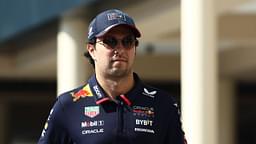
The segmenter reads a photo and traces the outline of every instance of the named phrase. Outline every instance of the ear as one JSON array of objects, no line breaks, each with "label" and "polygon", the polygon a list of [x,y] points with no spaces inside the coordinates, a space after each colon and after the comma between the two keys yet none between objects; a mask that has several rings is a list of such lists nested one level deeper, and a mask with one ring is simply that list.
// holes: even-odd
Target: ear
[{"label": "ear", "polygon": [[96,49],[95,50],[95,45],[91,44],[88,43],[87,46],[87,50],[91,56],[93,60],[94,59],[95,61],[95,54],[94,53]]}]

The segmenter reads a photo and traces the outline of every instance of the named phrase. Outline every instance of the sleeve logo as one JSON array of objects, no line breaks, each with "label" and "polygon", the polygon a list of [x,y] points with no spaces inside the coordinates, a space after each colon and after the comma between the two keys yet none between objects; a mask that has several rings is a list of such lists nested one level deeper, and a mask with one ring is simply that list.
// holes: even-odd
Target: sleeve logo
[{"label": "sleeve logo", "polygon": [[71,93],[71,95],[73,98],[73,102],[75,102],[81,98],[89,97],[93,96],[92,92],[91,92],[89,84],[88,84],[84,87],[82,87],[84,88],[75,93]]}]

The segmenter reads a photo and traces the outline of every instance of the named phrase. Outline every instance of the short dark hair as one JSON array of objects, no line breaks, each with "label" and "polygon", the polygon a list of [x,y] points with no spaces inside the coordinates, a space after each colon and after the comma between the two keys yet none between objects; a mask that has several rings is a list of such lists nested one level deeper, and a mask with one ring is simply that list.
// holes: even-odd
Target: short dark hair
[{"label": "short dark hair", "polygon": [[[92,63],[93,68],[95,68],[95,64],[94,59],[93,59],[88,51],[87,50],[84,54],[84,55],[88,60],[91,65]],[[94,45],[94,48],[96,43],[96,38],[94,38],[90,40],[86,43],[89,44]]]}]

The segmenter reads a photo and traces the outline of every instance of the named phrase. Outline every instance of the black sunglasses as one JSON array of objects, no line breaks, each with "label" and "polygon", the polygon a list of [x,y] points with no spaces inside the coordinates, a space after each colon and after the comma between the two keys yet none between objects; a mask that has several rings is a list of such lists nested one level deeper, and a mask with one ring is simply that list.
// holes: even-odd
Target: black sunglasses
[{"label": "black sunglasses", "polygon": [[133,36],[127,36],[120,40],[115,38],[116,37],[109,36],[107,36],[103,38],[104,39],[96,42],[97,43],[102,44],[106,47],[113,49],[115,49],[119,42],[121,41],[123,47],[127,49],[129,49],[133,47],[138,45],[138,43],[137,39]]}]

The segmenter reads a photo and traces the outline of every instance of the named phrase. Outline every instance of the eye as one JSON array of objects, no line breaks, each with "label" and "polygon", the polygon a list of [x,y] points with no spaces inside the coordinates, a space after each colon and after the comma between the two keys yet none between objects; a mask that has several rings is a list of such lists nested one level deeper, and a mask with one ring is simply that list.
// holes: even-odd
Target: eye
[{"label": "eye", "polygon": [[117,40],[113,37],[106,37],[108,38],[104,38],[103,43],[111,47],[111,48],[115,48],[115,47],[117,44]]},{"label": "eye", "polygon": [[134,43],[135,42],[135,38],[132,36],[129,36],[125,37],[122,41],[123,45],[126,47],[131,47]]}]

